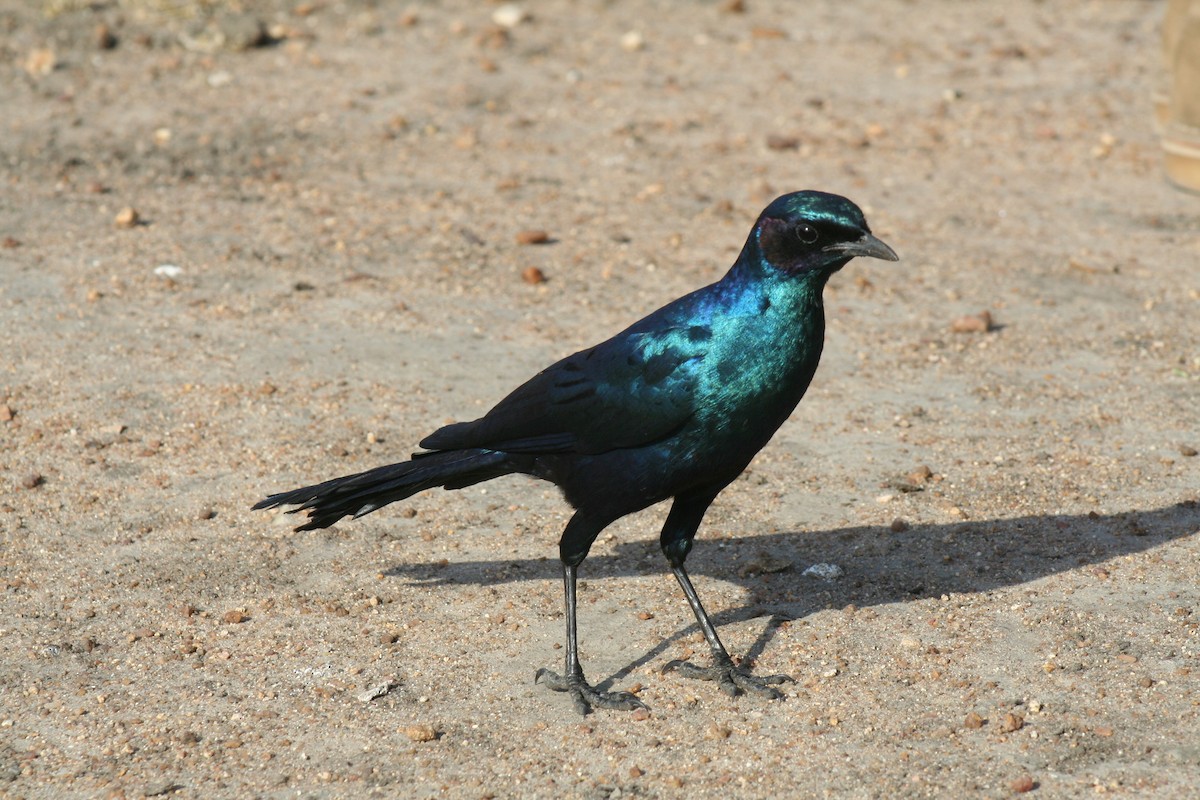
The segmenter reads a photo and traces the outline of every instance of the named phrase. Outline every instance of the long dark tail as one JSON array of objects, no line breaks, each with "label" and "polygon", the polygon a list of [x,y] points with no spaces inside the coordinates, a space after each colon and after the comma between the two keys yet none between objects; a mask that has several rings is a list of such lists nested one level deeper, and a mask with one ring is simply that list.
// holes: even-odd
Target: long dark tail
[{"label": "long dark tail", "polygon": [[326,528],[347,516],[356,518],[430,488],[458,489],[521,470],[509,454],[483,449],[467,449],[416,454],[412,460],[380,467],[290,491],[271,495],[252,507],[258,509],[295,505],[288,513],[307,511],[308,520],[295,530],[300,531]]}]

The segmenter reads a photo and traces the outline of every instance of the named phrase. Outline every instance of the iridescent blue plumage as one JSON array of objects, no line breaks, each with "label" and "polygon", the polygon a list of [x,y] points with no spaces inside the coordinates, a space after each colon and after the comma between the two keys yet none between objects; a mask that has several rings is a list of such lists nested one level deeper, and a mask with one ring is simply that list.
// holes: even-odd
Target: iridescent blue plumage
[{"label": "iridescent blue plumage", "polygon": [[716,680],[728,691],[744,690],[775,696],[776,691],[733,665],[693,590],[683,565],[702,517],[717,494],[743,471],[801,399],[817,368],[825,335],[822,291],[828,278],[856,255],[896,260],[893,251],[871,234],[859,207],[839,196],[810,191],[783,195],[764,209],[733,266],[721,280],[668,304],[606,341],[557,362],[531,378],[478,420],[445,426],[420,442],[428,450],[407,461],[266,498],[256,508],[296,504],[310,516],[300,530],[327,526],[348,515],[359,516],[433,486],[459,488],[506,474],[523,473],[558,484],[576,511],[559,541],[568,609],[567,671],[563,676],[543,671],[552,688],[570,692],[582,712],[594,705],[626,708],[641,705],[632,695],[599,693],[587,684],[578,662],[574,622],[576,571],[599,532],[616,519],[666,499],[675,499],[659,541],[713,651],[713,668],[686,668],[692,676]]}]

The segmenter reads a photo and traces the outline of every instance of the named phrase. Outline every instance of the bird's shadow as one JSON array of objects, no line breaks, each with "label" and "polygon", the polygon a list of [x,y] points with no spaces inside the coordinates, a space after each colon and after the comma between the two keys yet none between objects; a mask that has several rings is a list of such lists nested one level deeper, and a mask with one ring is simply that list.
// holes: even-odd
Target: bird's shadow
[{"label": "bird's shadow", "polygon": [[[824,608],[879,605],[951,594],[985,592],[1141,552],[1200,532],[1200,502],[1190,500],[1157,509],[1110,514],[1050,515],[914,526],[898,532],[884,526],[862,526],[705,541],[702,534],[688,562],[689,572],[741,585],[748,598],[746,604],[712,615],[716,625],[768,617],[758,637],[745,654],[749,664],[767,648],[781,620],[797,619]],[[494,584],[558,577],[553,558],[401,564],[392,567],[384,574],[428,584]],[[609,553],[589,557],[581,567],[581,576],[589,579],[656,574],[667,571],[655,538],[620,543]],[[599,684],[611,685],[662,654],[672,643],[696,630],[694,623],[685,626]],[[814,563],[833,563],[845,570],[842,578],[828,581],[803,574]]]}]

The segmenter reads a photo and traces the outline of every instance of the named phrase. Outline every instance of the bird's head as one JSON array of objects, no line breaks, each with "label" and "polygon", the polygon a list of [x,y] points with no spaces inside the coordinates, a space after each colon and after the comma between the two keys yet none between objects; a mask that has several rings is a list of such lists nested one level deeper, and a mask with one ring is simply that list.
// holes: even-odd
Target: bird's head
[{"label": "bird's head", "polygon": [[788,274],[830,276],[857,255],[893,261],[899,260],[895,252],[884,242],[872,235],[862,212],[854,203],[841,196],[815,191],[802,191],[780,196],[762,212],[751,236],[752,242],[756,239],[760,256],[771,266]]}]

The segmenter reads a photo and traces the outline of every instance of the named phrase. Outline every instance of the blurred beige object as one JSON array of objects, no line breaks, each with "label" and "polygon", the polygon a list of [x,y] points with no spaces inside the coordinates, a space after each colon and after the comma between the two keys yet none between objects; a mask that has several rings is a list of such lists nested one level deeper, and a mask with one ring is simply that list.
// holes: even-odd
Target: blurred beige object
[{"label": "blurred beige object", "polygon": [[1191,191],[1200,192],[1200,0],[1172,0],[1168,7],[1163,28],[1164,55],[1169,66],[1170,84],[1169,97],[1162,127],[1162,143],[1165,157],[1164,166],[1167,177],[1175,185]]},{"label": "blurred beige object", "polygon": [[1160,131],[1166,126],[1169,120],[1171,96],[1172,74],[1174,67],[1174,60],[1183,31],[1184,23],[1193,0],[1169,0],[1162,24],[1162,57],[1163,71],[1166,77],[1162,88],[1155,91],[1153,96],[1155,123]]}]

